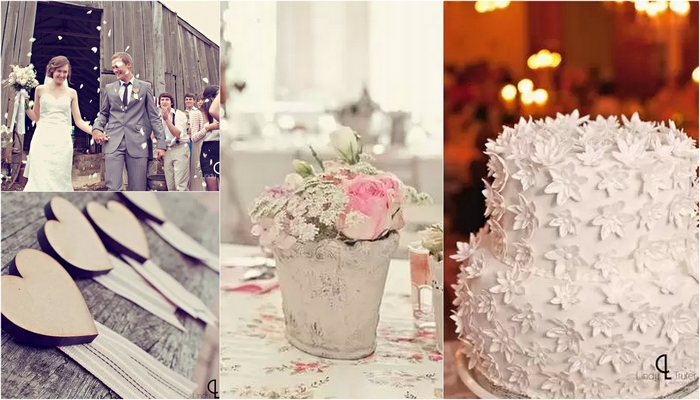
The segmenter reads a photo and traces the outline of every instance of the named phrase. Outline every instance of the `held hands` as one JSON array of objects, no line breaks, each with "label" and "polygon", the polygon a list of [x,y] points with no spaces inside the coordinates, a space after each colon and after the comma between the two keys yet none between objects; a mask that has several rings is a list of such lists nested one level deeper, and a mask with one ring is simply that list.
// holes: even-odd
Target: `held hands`
[{"label": "held hands", "polygon": [[164,149],[156,149],[154,155],[157,160],[161,160],[164,157],[165,151]]},{"label": "held hands", "polygon": [[101,131],[93,128],[92,133],[92,137],[96,144],[102,144],[110,139],[107,136]]}]

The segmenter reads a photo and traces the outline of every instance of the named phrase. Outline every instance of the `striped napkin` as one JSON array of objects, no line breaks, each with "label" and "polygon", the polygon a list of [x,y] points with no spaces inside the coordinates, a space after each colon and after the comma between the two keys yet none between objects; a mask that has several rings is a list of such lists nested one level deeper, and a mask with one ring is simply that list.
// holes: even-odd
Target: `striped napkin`
[{"label": "striped napkin", "polygon": [[101,324],[95,321],[99,334],[92,343],[79,345],[65,346],[59,346],[58,349],[68,355],[120,396],[125,399],[139,398],[144,399],[161,399],[192,398],[197,384],[166,367],[149,354],[120,335]]},{"label": "striped napkin", "polygon": [[172,303],[150,284],[129,265],[117,257],[109,255],[113,268],[109,273],[93,277],[92,279],[119,295],[131,301],[157,317],[165,321],[183,331],[187,331],[175,314],[177,310],[177,306]]}]

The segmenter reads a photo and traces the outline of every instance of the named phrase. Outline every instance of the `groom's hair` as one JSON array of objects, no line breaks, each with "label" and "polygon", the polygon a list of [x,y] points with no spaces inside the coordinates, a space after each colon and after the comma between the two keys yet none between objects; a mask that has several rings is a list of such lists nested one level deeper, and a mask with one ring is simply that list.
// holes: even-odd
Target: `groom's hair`
[{"label": "groom's hair", "polygon": [[128,53],[124,52],[118,52],[113,55],[111,59],[112,61],[118,58],[122,60],[125,64],[131,64],[133,67],[133,60],[131,56]]}]

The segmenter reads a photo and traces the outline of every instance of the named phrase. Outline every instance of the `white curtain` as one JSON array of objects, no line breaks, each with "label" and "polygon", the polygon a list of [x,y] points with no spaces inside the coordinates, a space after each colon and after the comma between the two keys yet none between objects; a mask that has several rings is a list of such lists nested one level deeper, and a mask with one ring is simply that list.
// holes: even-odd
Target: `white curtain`
[{"label": "white curtain", "polygon": [[232,43],[227,80],[243,80],[247,86],[242,96],[233,95],[231,102],[236,111],[276,111],[273,105],[280,102],[310,104],[322,109],[329,109],[359,98],[365,84],[373,98],[386,111],[408,110],[435,137],[442,137],[443,61],[443,5],[439,2],[232,2],[226,13],[226,39]]}]

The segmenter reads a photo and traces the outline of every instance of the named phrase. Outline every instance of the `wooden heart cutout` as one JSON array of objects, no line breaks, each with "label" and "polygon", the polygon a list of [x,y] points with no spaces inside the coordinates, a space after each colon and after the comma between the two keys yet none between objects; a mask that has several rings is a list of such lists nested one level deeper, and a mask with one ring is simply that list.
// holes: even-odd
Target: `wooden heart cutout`
[{"label": "wooden heart cutout", "polygon": [[88,203],[84,211],[86,215],[93,225],[106,247],[115,252],[126,255],[141,263],[150,258],[150,254],[146,236],[141,224],[134,214],[123,204],[113,200],[107,202],[106,207],[94,201]]},{"label": "wooden heart cutout", "polygon": [[118,195],[125,201],[127,205],[136,215],[139,219],[150,219],[162,225],[167,219],[159,201],[154,192],[118,192]]},{"label": "wooden heart cutout", "polygon": [[94,321],[82,295],[75,282],[64,268],[50,256],[38,250],[25,249],[18,252],[9,265],[9,274],[1,277],[2,292],[1,299],[2,329],[14,337],[17,342],[37,346],[61,346],[88,343],[92,342],[98,334]]},{"label": "wooden heart cutout", "polygon": [[107,251],[94,228],[77,207],[66,199],[61,197],[54,197],[44,207],[45,214],[48,220],[38,231],[38,241],[43,251],[55,259],[74,277],[90,277],[107,273],[113,268]]}]

